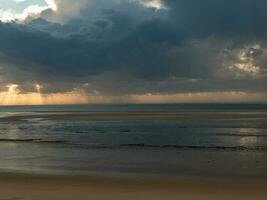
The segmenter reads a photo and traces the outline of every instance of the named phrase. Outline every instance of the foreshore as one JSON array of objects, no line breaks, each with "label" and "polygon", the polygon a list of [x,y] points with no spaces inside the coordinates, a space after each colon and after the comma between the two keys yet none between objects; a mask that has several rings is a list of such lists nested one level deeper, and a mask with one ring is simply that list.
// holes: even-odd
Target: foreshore
[{"label": "foreshore", "polygon": [[174,199],[187,200],[205,200],[222,200],[226,199],[231,200],[252,200],[250,199],[260,200],[267,199],[267,181],[263,180],[244,180],[185,180],[170,181],[162,180],[137,180],[115,179],[100,179],[85,177],[50,176],[49,176],[5,174],[0,175],[0,200],[71,200],[82,200],[86,199],[99,200],[116,200],[120,199],[135,200],[163,200],[167,199],[170,200]]}]

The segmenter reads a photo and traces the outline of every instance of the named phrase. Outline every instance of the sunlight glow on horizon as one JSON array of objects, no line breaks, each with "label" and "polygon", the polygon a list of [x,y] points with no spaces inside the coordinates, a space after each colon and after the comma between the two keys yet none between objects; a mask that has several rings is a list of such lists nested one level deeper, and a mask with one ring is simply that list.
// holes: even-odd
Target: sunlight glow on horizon
[{"label": "sunlight glow on horizon", "polygon": [[117,96],[111,96],[103,95],[99,93],[92,94],[88,94],[82,90],[76,90],[74,89],[69,92],[55,93],[42,94],[41,89],[42,91],[43,86],[39,84],[35,84],[35,91],[27,93],[22,93],[19,88],[19,85],[15,84],[9,84],[6,91],[0,92],[0,105],[35,105],[68,104],[101,104],[124,103],[135,103],[139,104],[146,103],[203,103],[244,102],[261,102],[267,100],[267,93],[256,93],[234,92],[206,92],[188,93],[166,94],[154,94],[150,93],[144,94],[136,94]]},{"label": "sunlight glow on horizon", "polygon": [[34,92],[26,93],[22,93],[19,89],[19,85],[15,84],[10,84],[6,86],[8,91],[0,92],[0,105],[35,105],[56,104],[77,104],[82,103],[80,104],[88,103],[88,99],[84,94],[77,92],[79,91],[74,91],[62,93],[44,94],[41,93],[42,85],[38,84],[35,84],[35,87],[36,91]]}]

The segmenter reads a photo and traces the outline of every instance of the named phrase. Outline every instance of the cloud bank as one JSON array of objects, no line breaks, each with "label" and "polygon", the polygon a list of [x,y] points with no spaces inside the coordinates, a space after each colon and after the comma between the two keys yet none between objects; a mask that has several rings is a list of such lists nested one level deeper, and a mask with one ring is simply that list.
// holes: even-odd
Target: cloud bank
[{"label": "cloud bank", "polygon": [[21,93],[28,93],[33,91],[36,84],[42,85],[42,92],[46,94],[64,93],[73,91],[77,88],[88,96],[97,94],[106,97],[117,97],[133,96],[144,97],[150,94],[154,95],[171,96],[178,99],[180,94],[232,93],[239,94],[240,98],[250,98],[241,94],[250,94],[255,96],[254,100],[261,100],[260,96],[266,92],[267,56],[266,38],[267,34],[266,18],[267,14],[267,0],[248,1],[238,0],[227,1],[215,0],[204,0],[200,1],[190,0],[81,0],[75,1],[65,0],[46,1],[48,7],[33,15],[28,15],[22,23],[9,22],[0,24],[0,87],[4,92],[8,84],[18,84]]}]

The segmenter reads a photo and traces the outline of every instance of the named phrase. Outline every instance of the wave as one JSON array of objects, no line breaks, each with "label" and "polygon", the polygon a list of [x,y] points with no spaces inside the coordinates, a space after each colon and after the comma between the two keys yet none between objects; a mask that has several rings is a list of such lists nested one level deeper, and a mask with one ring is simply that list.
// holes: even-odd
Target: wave
[{"label": "wave", "polygon": [[47,143],[62,144],[66,144],[67,142],[68,141],[60,140],[51,140],[35,139],[18,139],[0,138],[0,142],[8,142],[23,143]]},{"label": "wave", "polygon": [[90,145],[84,144],[73,144],[67,143],[73,147],[84,148],[88,149],[95,148],[103,148],[112,149],[127,148],[131,148],[156,149],[167,149],[186,150],[203,150],[222,151],[267,151],[267,146],[256,146],[252,147],[244,146],[208,146],[202,145],[204,146],[190,145],[163,145],[145,144],[141,144],[143,143],[137,144],[114,144],[116,145],[110,144],[94,144]]},{"label": "wave", "polygon": [[1,138],[0,142],[24,143],[29,143],[50,144],[60,144],[65,146],[63,147],[78,148],[90,149],[103,148],[111,149],[128,148],[140,148],[153,149],[151,148],[158,149],[167,149],[188,150],[207,150],[220,151],[218,150],[225,151],[267,151],[267,146],[221,146],[193,145],[164,145],[150,144],[140,143],[132,144],[134,143],[126,144],[92,144],[78,143],[74,143],[63,140],[54,140],[32,139],[9,139]]},{"label": "wave", "polygon": [[240,128],[249,129],[267,129],[267,126],[263,125],[250,125],[252,126],[246,125],[180,125],[182,126],[177,126],[174,128],[183,129],[204,129],[208,128],[221,129],[242,129]]},{"label": "wave", "polygon": [[222,136],[239,137],[256,137],[261,138],[259,137],[263,138],[261,137],[267,137],[267,135],[265,134],[260,134],[262,135],[258,134],[236,134],[232,133],[234,134],[228,133],[219,133],[215,135]]}]

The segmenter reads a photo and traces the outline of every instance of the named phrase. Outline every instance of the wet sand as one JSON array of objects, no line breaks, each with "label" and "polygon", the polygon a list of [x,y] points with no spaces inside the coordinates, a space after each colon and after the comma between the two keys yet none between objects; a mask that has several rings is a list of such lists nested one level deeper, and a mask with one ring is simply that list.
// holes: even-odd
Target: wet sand
[{"label": "wet sand", "polygon": [[152,199],[157,200],[173,199],[188,200],[210,200],[226,200],[249,200],[253,199],[257,200],[261,200],[267,199],[267,181],[247,180],[230,180],[218,181],[205,180],[207,181],[195,180],[167,181],[123,180],[98,179],[83,177],[64,177],[42,176],[14,175],[0,175],[0,200],[74,200],[83,200],[87,199],[98,200],[116,200],[120,199],[135,200],[148,200]]}]

